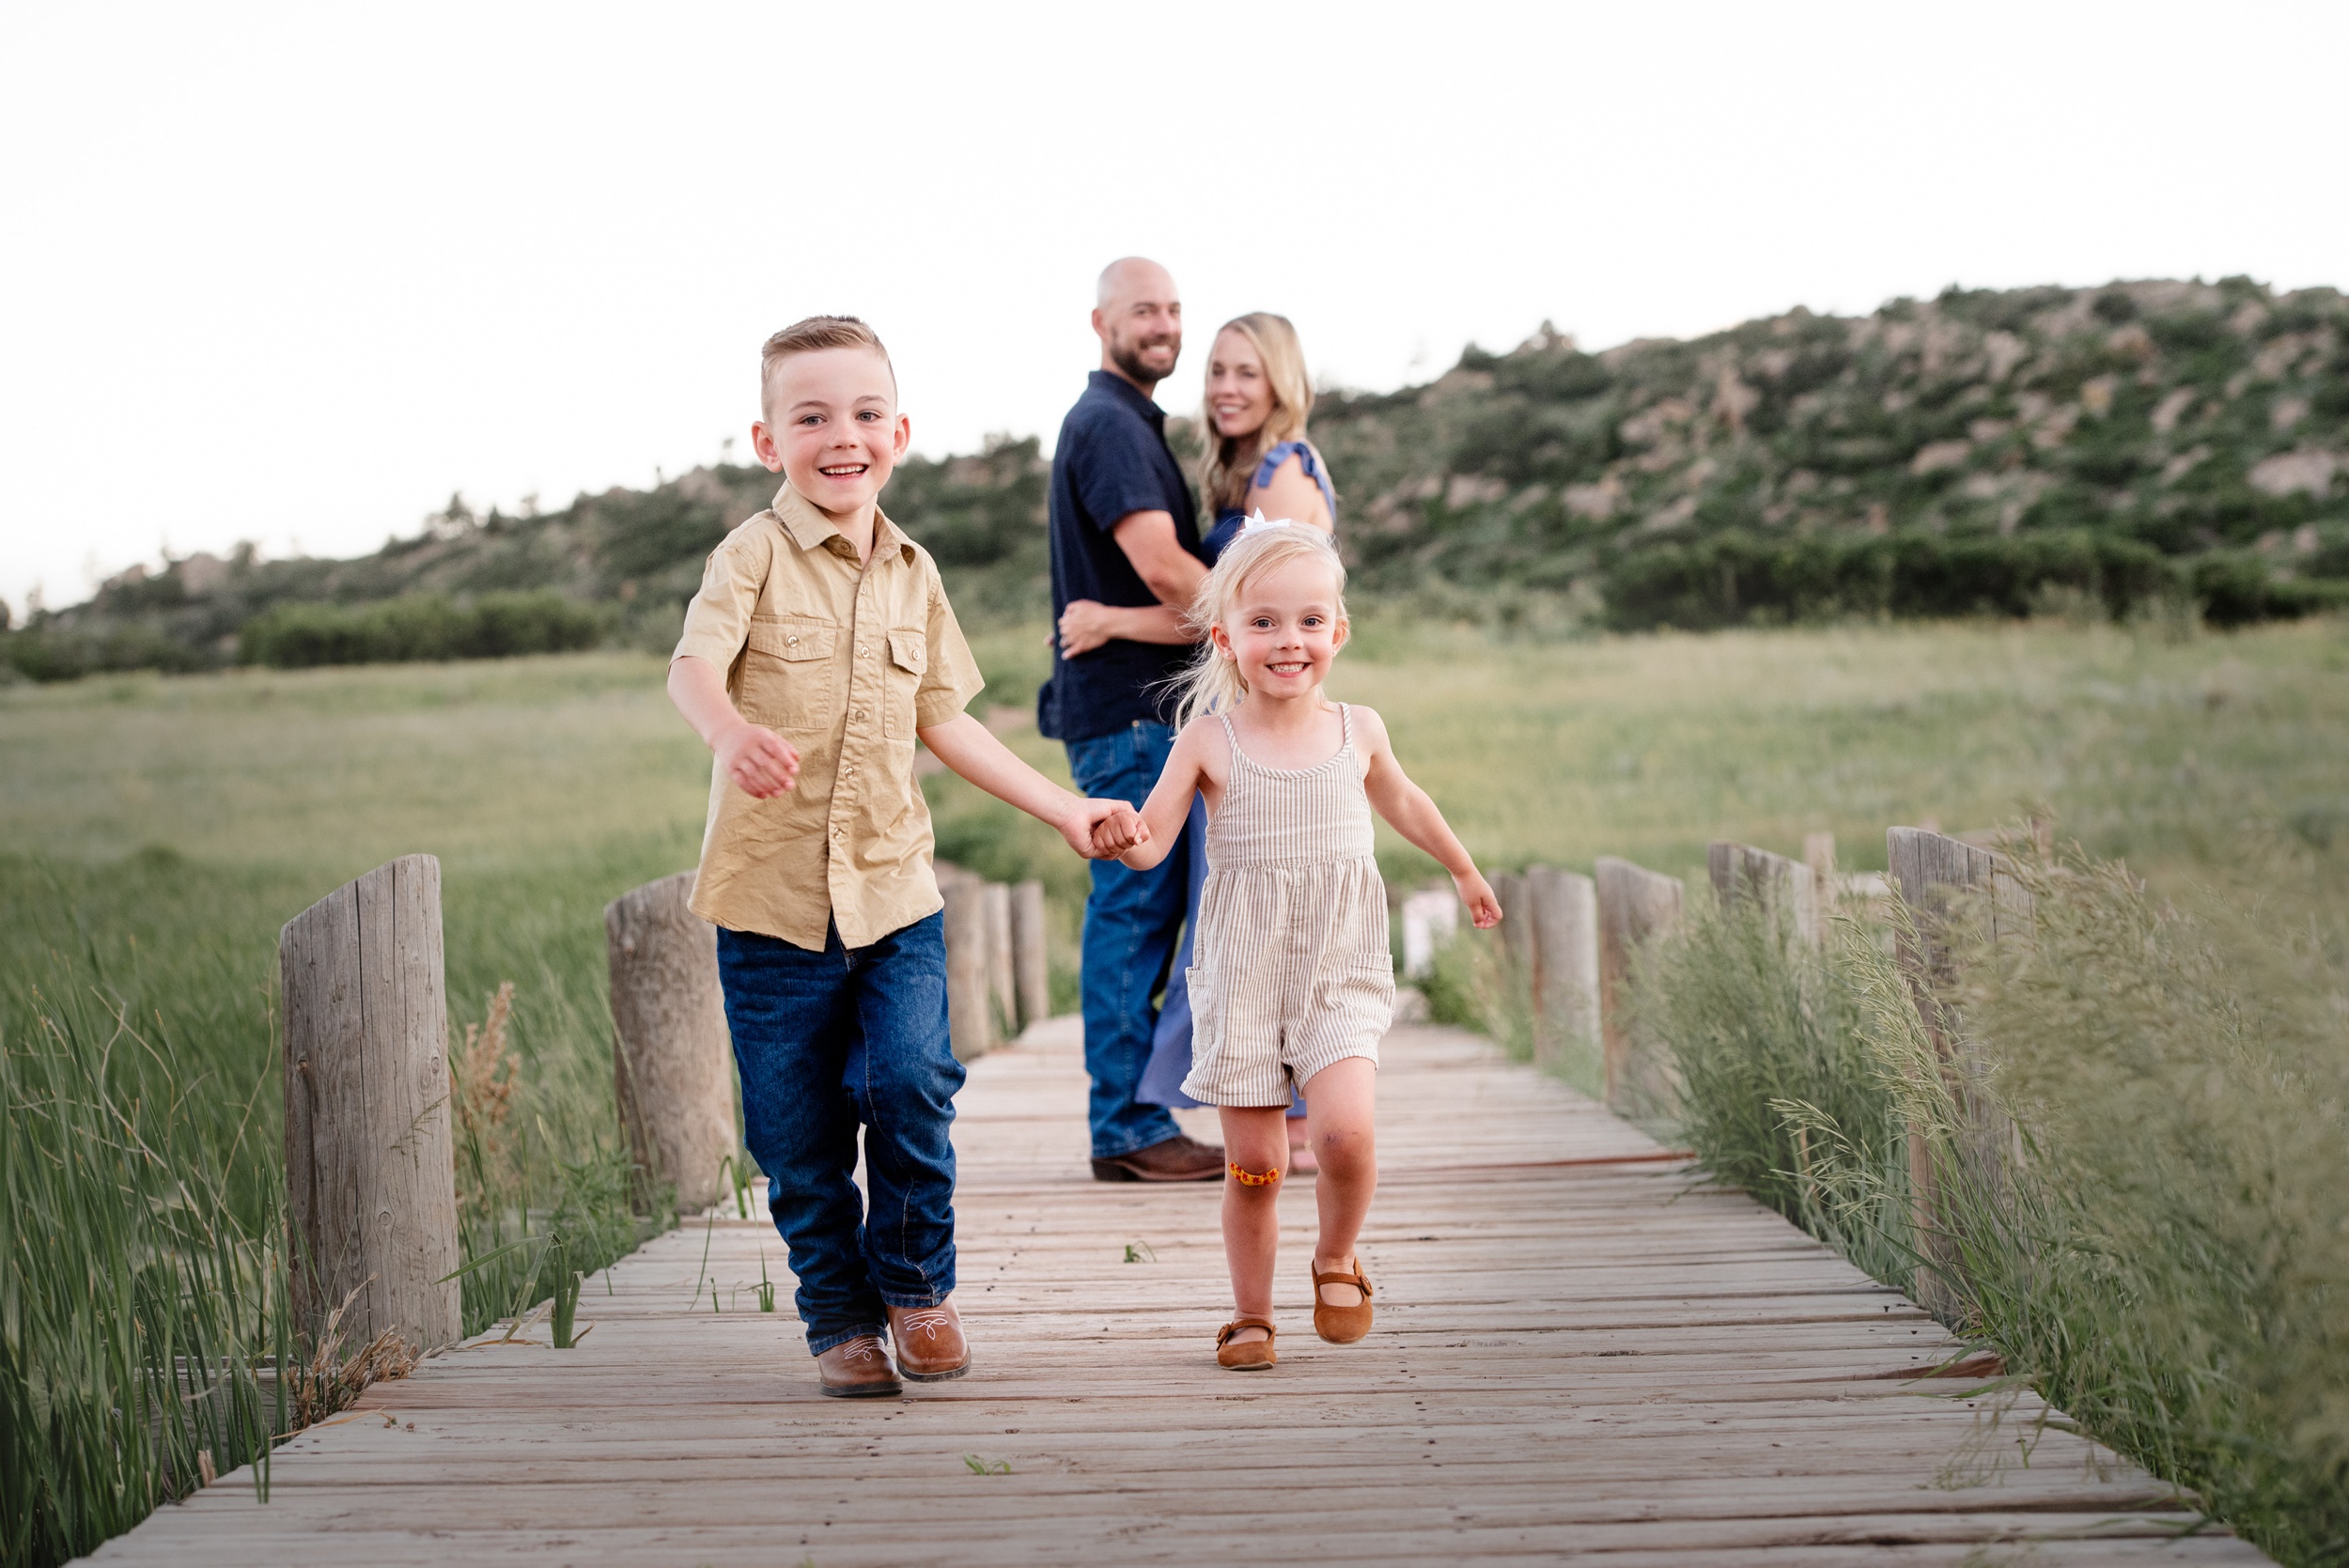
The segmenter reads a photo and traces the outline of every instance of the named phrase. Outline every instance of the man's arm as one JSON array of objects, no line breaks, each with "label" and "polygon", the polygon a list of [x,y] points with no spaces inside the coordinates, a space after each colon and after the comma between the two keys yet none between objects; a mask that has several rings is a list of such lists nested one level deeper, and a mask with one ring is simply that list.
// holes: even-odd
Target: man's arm
[{"label": "man's arm", "polygon": [[[1124,800],[1082,799],[1052,783],[1011,751],[977,719],[963,712],[943,723],[916,729],[919,738],[948,768],[988,793],[1053,827],[1080,856],[1109,859],[1132,846],[1139,817]],[[1097,837],[1096,828],[1106,821],[1112,825]]]},{"label": "man's arm", "polygon": [[772,730],[744,721],[726,692],[724,675],[706,658],[682,654],[671,661],[666,689],[674,704],[716,756],[718,763],[736,785],[756,799],[769,799],[793,787],[801,763],[796,750]]},{"label": "man's arm", "polygon": [[1205,564],[1182,547],[1176,536],[1174,517],[1164,509],[1128,513],[1112,526],[1112,536],[1152,593],[1164,604],[1182,611],[1191,604],[1208,570]]}]

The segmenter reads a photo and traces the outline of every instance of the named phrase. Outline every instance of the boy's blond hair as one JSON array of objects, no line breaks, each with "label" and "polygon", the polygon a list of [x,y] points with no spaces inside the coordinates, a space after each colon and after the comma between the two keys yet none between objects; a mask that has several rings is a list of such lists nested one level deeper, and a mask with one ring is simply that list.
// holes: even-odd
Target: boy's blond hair
[{"label": "boy's blond hair", "polygon": [[806,318],[770,335],[761,350],[760,387],[762,410],[770,390],[773,374],[778,365],[798,354],[829,349],[861,348],[878,353],[890,367],[894,388],[894,364],[884,345],[871,327],[857,317],[818,315]]},{"label": "boy's blond hair", "polygon": [[1176,729],[1199,717],[1234,708],[1249,692],[1237,660],[1218,648],[1208,632],[1238,603],[1248,582],[1267,571],[1300,559],[1326,565],[1331,572],[1336,603],[1333,610],[1342,628],[1349,620],[1343,597],[1347,573],[1330,536],[1316,526],[1285,520],[1265,521],[1259,514],[1223,551],[1202,583],[1185,617],[1185,625],[1203,640],[1199,660],[1174,683],[1177,694]]}]

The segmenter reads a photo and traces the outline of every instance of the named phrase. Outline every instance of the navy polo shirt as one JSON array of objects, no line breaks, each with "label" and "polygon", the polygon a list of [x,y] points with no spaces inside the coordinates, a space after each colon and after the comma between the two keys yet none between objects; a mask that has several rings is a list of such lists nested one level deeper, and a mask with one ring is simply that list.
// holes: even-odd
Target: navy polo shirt
[{"label": "navy polo shirt", "polygon": [[[1112,536],[1116,522],[1135,512],[1160,510],[1171,513],[1180,546],[1204,560],[1192,493],[1163,436],[1165,412],[1137,388],[1112,373],[1096,370],[1061,427],[1052,463],[1049,517],[1054,625],[1068,603],[1081,598],[1117,607],[1147,607],[1159,602]],[[1040,733],[1064,741],[1095,738],[1142,721],[1170,722],[1174,700],[1171,684],[1189,668],[1193,646],[1145,644],[1119,639],[1066,661],[1053,652],[1050,678],[1038,693]]]}]

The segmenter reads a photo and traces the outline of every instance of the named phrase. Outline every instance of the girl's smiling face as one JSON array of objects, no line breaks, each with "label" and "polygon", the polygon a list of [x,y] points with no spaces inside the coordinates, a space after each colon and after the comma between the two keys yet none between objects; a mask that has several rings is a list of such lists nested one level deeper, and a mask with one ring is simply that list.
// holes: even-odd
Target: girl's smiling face
[{"label": "girl's smiling face", "polygon": [[1335,574],[1326,563],[1296,558],[1246,581],[1230,613],[1210,630],[1219,654],[1235,660],[1251,697],[1280,701],[1305,698],[1317,692],[1347,635]]}]

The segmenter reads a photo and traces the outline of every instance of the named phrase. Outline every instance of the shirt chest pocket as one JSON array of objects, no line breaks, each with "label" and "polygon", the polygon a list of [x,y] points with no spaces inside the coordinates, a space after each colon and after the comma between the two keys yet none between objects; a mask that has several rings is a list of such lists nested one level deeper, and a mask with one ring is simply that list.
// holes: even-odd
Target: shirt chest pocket
[{"label": "shirt chest pocket", "polygon": [[927,641],[922,629],[894,629],[887,633],[888,659],[884,674],[886,688],[884,732],[893,740],[910,741],[914,737],[917,694],[927,665]]},{"label": "shirt chest pocket", "polygon": [[801,617],[754,617],[751,623],[739,675],[738,704],[746,721],[782,730],[828,732],[837,721],[839,628],[830,623]]}]

